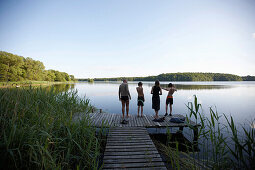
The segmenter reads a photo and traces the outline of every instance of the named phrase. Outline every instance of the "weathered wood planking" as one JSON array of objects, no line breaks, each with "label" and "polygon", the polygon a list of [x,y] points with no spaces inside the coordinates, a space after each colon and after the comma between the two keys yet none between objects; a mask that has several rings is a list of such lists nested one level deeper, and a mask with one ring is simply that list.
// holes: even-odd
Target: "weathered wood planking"
[{"label": "weathered wood planking", "polygon": [[104,154],[103,163],[103,169],[161,169],[166,170],[166,167],[152,141],[149,136],[147,131],[145,127],[114,127],[110,129],[107,139],[107,142]]},{"label": "weathered wood planking", "polygon": [[[91,113],[90,116],[91,121],[91,125],[99,128],[103,126],[108,127],[188,127],[188,126],[187,122],[181,123],[173,123],[169,121],[171,118],[171,116],[169,116],[165,117],[165,121],[163,122],[155,122],[153,121],[154,117],[151,115],[145,115],[142,117],[138,117],[135,115],[129,115],[131,116],[125,120],[129,120],[128,124],[121,124],[122,116],[121,114],[100,113]],[[178,117],[180,118],[184,116],[177,114],[176,114],[172,116],[174,117]],[[197,126],[194,121],[193,123],[191,120],[190,125],[195,126]]]}]

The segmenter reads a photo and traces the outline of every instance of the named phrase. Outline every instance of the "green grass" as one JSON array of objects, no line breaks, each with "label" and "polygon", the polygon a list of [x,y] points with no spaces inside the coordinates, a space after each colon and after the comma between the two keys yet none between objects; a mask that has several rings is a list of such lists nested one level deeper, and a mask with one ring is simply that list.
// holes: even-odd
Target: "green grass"
[{"label": "green grass", "polygon": [[[100,141],[96,136],[95,128],[91,127],[88,117],[86,113],[90,112],[92,108],[88,99],[80,99],[75,91],[67,92],[57,92],[52,89],[35,88],[15,89],[6,88],[4,89],[0,89],[0,153],[1,157],[0,162],[0,169],[87,169],[98,169],[98,157],[100,153]],[[81,112],[85,114],[80,121],[73,121],[73,115]]]},{"label": "green grass", "polygon": [[[188,103],[187,107],[190,113],[186,116],[188,120],[192,120],[201,125],[198,129],[198,136],[199,140],[194,142],[192,146],[186,146],[188,151],[184,152],[179,151],[178,146],[179,145],[178,141],[170,142],[171,134],[168,134],[169,141],[167,145],[162,145],[162,149],[173,169],[255,169],[255,129],[249,126],[240,126],[243,128],[238,128],[232,116],[226,116],[225,114],[219,115],[216,109],[209,108],[209,116],[205,116],[202,109],[202,105],[197,102],[197,98],[195,95],[194,102]],[[175,148],[169,146],[173,143],[177,144]],[[189,125],[192,130],[196,127]],[[199,146],[200,151],[197,150],[197,146]],[[252,122],[247,122],[250,124]]]}]

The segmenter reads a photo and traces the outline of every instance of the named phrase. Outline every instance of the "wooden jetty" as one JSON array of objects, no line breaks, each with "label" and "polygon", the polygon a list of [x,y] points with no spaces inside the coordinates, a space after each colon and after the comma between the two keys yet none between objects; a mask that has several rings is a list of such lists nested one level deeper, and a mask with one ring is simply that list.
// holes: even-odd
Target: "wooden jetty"
[{"label": "wooden jetty", "polygon": [[145,115],[142,117],[137,117],[137,115],[128,115],[131,116],[125,120],[128,120],[130,122],[127,124],[121,124],[122,119],[122,115],[120,114],[99,113],[90,113],[91,125],[96,127],[101,128],[102,126],[107,127],[144,127],[148,128],[159,127],[179,127],[181,131],[183,128],[184,127],[188,127],[189,125],[194,126],[196,126],[195,122],[190,121],[188,126],[186,121],[183,123],[174,123],[170,122],[170,119],[173,117],[183,118],[185,116],[178,114],[176,114],[172,116],[166,116],[164,122],[157,122],[153,121],[154,117],[151,115]]},{"label": "wooden jetty", "polygon": [[149,135],[145,127],[115,127],[110,129],[107,139],[107,142],[104,154],[103,162],[104,164],[103,169],[151,169],[155,170],[158,169],[162,170],[166,169],[165,165],[163,161],[149,136]]},{"label": "wooden jetty", "polygon": [[161,158],[146,129],[147,128],[157,128],[176,127],[182,131],[184,127],[188,127],[192,126],[197,128],[193,128],[194,136],[194,142],[197,143],[198,125],[191,121],[187,124],[187,120],[183,123],[176,123],[170,122],[171,117],[183,118],[184,116],[177,114],[171,116],[167,116],[163,122],[157,122],[153,121],[154,117],[151,115],[144,115],[143,117],[139,117],[131,114],[128,119],[128,124],[121,124],[122,118],[122,114],[96,113],[91,113],[89,114],[91,125],[92,126],[100,128],[102,127],[109,128],[109,133],[108,133],[106,146],[104,154],[103,162],[104,164],[103,169],[166,169],[165,165]]}]

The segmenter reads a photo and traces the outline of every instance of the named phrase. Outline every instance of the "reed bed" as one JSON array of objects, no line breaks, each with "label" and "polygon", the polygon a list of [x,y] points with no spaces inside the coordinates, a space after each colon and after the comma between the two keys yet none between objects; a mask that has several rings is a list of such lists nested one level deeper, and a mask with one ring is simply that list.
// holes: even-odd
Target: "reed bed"
[{"label": "reed bed", "polygon": [[[78,97],[76,91],[66,92],[58,92],[52,89],[36,88],[27,88],[13,89],[8,88],[4,89],[0,89],[0,153],[1,157],[0,162],[0,169],[98,169],[98,158],[100,154],[100,141],[96,136],[96,129],[90,126],[89,118],[86,113],[90,112],[92,108],[88,99]],[[85,113],[79,121],[73,121],[73,115],[76,113]]]},{"label": "reed bed", "polygon": [[[167,145],[162,145],[162,150],[166,156],[169,163],[173,169],[255,169],[255,130],[252,126],[248,126],[240,125],[242,128],[238,128],[232,116],[226,116],[225,114],[219,115],[216,108],[209,108],[209,116],[205,116],[203,112],[202,105],[197,102],[198,101],[196,96],[194,96],[194,102],[191,102],[186,105],[189,111],[189,113],[186,117],[188,121],[192,120],[201,125],[198,129],[198,141],[193,141],[193,144],[190,146],[186,145],[186,152],[181,152],[178,147],[179,145],[178,141],[172,141],[170,132],[168,135],[169,141],[168,139]],[[173,143],[177,146],[175,148],[171,147]],[[198,127],[188,126],[193,129]],[[253,122],[248,122],[249,125]]]}]

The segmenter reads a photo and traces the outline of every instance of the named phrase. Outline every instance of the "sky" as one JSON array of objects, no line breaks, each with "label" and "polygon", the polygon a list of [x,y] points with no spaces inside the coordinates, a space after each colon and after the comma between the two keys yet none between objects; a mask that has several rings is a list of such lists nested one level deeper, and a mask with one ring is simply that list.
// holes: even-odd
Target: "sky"
[{"label": "sky", "polygon": [[42,61],[47,69],[54,69],[72,74],[77,78],[91,78],[157,75],[163,73],[188,72],[211,72],[236,74],[242,76],[255,74],[255,0],[249,0],[132,0],[7,0],[0,0],[0,51],[5,51],[25,57],[30,57],[36,60]]}]

